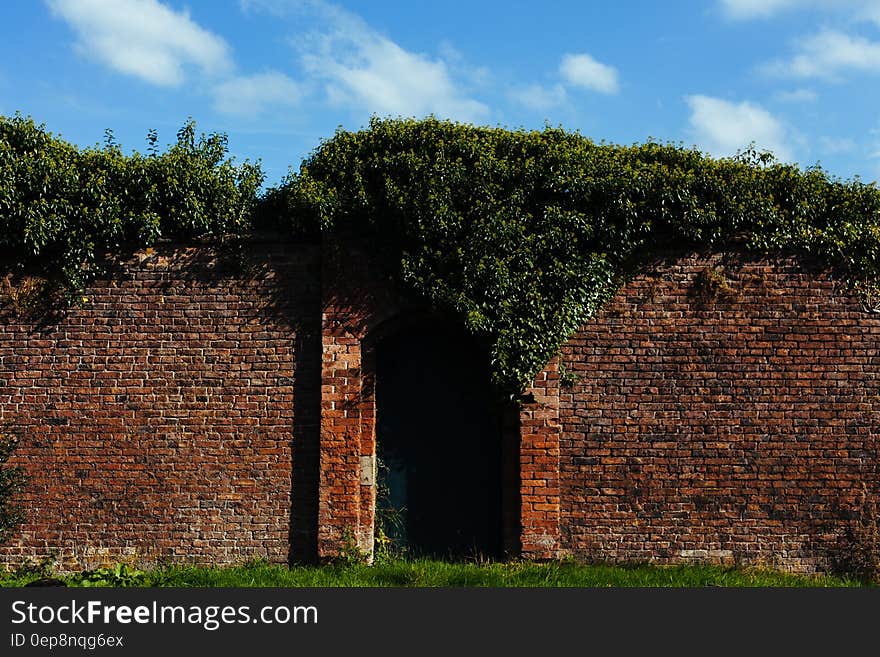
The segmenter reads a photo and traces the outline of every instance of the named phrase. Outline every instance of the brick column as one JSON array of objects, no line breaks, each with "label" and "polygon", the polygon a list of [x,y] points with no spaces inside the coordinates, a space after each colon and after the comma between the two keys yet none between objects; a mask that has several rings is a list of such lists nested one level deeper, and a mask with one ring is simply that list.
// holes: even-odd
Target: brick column
[{"label": "brick column", "polygon": [[322,271],[322,361],[319,507],[318,512],[318,555],[321,560],[337,556],[348,535],[369,559],[373,551],[376,485],[375,448],[375,399],[372,373],[373,359],[370,349],[364,347],[365,339],[373,326],[390,312],[389,292],[383,289],[378,277],[369,269],[369,258],[350,241],[323,244]]},{"label": "brick column", "polygon": [[332,310],[323,314],[322,337],[322,358],[319,507],[318,512],[318,550],[320,558],[336,557],[349,532],[361,549],[365,548],[360,525],[360,374],[361,349],[359,339],[345,333],[337,320],[337,313]]},{"label": "brick column", "polygon": [[524,403],[520,411],[520,445],[521,553],[524,558],[535,559],[552,559],[560,556],[560,449],[561,427],[559,415],[559,399],[560,395],[558,362],[555,358],[536,377],[531,388],[526,391]]}]

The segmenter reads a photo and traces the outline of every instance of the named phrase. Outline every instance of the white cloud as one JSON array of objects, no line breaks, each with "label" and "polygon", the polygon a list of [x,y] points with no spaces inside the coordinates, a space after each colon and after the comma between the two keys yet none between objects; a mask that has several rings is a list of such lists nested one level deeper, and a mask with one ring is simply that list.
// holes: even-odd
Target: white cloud
[{"label": "white cloud", "polygon": [[740,20],[769,17],[782,10],[794,7],[800,4],[808,4],[800,0],[721,0],[720,3],[722,10],[727,17],[736,20]]},{"label": "white cloud", "polygon": [[740,20],[772,17],[786,10],[815,10],[828,14],[828,25],[817,32],[800,37],[795,43],[795,53],[791,58],[773,60],[760,67],[761,72],[772,75],[801,78],[822,78],[830,80],[841,78],[844,73],[853,72],[880,73],[880,43],[852,33],[851,28],[856,24],[868,21],[880,27],[880,0],[719,0],[722,10],[728,18]]},{"label": "white cloud", "polygon": [[782,102],[798,103],[815,102],[818,98],[818,94],[813,90],[805,88],[796,89],[786,91],[784,90],[779,92],[774,95],[775,99]]},{"label": "white cloud", "polygon": [[601,63],[588,54],[581,53],[579,54],[565,54],[562,59],[559,71],[565,82],[571,85],[585,88],[602,93],[615,94],[619,91],[618,74],[614,67]]},{"label": "white cloud", "polygon": [[558,73],[563,82],[547,86],[539,84],[519,85],[508,91],[508,97],[519,104],[533,110],[543,111],[562,105],[568,100],[568,87],[579,87],[606,94],[616,94],[619,90],[618,73],[614,67],[601,63],[587,53],[564,54],[560,62]]},{"label": "white cloud", "polygon": [[271,106],[295,106],[304,94],[300,85],[286,75],[277,71],[268,72],[247,76],[234,77],[219,84],[214,88],[215,107],[220,112],[244,116],[252,116],[260,114]]},{"label": "white cloud", "polygon": [[282,0],[239,0],[239,6],[242,12],[257,11],[263,11],[278,16],[283,16],[288,8],[287,6],[289,3]]},{"label": "white cloud", "polygon": [[487,87],[491,76],[487,69],[467,65],[462,54],[447,41],[439,42],[435,56],[407,50],[372,28],[358,16],[337,5],[321,0],[238,0],[242,12],[259,11],[284,19],[296,15],[298,24],[318,24],[320,28],[298,32],[290,41],[298,51],[305,84],[311,89],[322,88],[330,103],[348,108],[359,114],[396,115],[418,117],[430,114],[462,121],[479,121],[489,114],[488,106],[471,96],[470,89]]},{"label": "white cloud", "polygon": [[858,146],[854,140],[850,138],[822,136],[819,140],[819,144],[823,152],[831,154],[852,153],[858,149]]},{"label": "white cloud", "polygon": [[691,134],[699,148],[717,157],[731,156],[754,142],[757,148],[771,150],[780,161],[793,161],[793,155],[789,131],[782,122],[760,106],[749,102],[734,103],[724,100],[702,95],[692,95],[685,98],[690,108],[689,126]]},{"label": "white cloud", "polygon": [[565,89],[562,85],[557,84],[552,87],[545,87],[539,84],[531,84],[531,85],[515,88],[509,92],[509,96],[516,102],[530,109],[539,111],[551,109],[561,105],[567,100],[567,94]]},{"label": "white cloud", "polygon": [[769,18],[785,11],[804,9],[815,9],[848,14],[858,19],[869,20],[877,20],[880,16],[880,2],[876,0],[718,0],[724,16],[734,20],[744,20]]},{"label": "white cloud", "polygon": [[489,68],[484,66],[475,66],[471,65],[467,62],[465,57],[453,44],[445,40],[438,45],[438,53],[440,57],[446,64],[449,67],[450,73],[453,77],[458,77],[472,85],[480,87],[485,87],[491,84],[492,78],[492,74]]},{"label": "white cloud", "polygon": [[312,8],[321,7],[325,4],[322,0],[239,0],[239,6],[241,10],[246,13],[251,11],[268,13],[278,17],[284,17],[292,13]]},{"label": "white cloud", "polygon": [[772,62],[764,66],[764,71],[771,74],[802,78],[820,78],[833,79],[848,71],[855,71],[873,73],[880,73],[880,43],[856,36],[851,36],[835,30],[825,30],[803,39],[798,43],[798,53],[789,60]]},{"label": "white cloud", "polygon": [[229,49],[225,41],[192,21],[187,12],[177,12],[156,0],[46,0],[53,13],[67,22],[77,34],[77,48],[89,56],[120,72],[138,77],[155,85],[174,86],[182,84],[185,78],[185,67],[192,65],[208,74],[218,74],[231,69]]},{"label": "white cloud", "polygon": [[359,111],[384,115],[423,116],[429,114],[465,121],[476,121],[488,114],[488,106],[467,96],[454,80],[447,61],[408,51],[389,39],[377,33],[359,18],[337,7],[324,5],[324,14],[334,22],[332,31],[312,35],[299,41],[302,64],[309,75],[324,83],[331,102],[349,106]]}]

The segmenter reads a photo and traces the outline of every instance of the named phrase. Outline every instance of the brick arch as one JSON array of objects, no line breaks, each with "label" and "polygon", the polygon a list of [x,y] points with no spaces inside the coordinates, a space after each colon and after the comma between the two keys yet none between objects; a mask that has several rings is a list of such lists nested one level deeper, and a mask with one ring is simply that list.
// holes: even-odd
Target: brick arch
[{"label": "brick arch", "polygon": [[[349,254],[345,259],[322,258],[322,351],[318,521],[318,557],[324,559],[335,557],[347,542],[354,541],[360,550],[370,556],[373,547],[376,491],[375,388],[375,345],[381,338],[414,322],[429,321],[431,316],[421,309],[406,305],[385,279],[370,269],[369,256],[353,246],[335,250]],[[554,359],[537,377],[519,405],[510,409],[505,420],[503,541],[507,554],[535,559],[560,556],[560,441],[558,365]]]}]

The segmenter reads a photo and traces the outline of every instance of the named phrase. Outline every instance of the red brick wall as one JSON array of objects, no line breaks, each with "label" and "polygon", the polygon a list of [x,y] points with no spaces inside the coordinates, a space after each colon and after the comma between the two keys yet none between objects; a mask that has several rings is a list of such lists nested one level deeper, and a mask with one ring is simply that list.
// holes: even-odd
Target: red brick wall
[{"label": "red brick wall", "polygon": [[[581,556],[604,559],[672,562],[693,559],[763,564],[804,571],[829,568],[864,484],[871,495],[879,497],[878,442],[880,431],[880,315],[869,313],[827,274],[807,271],[794,260],[756,263],[739,262],[734,256],[691,257],[663,265],[630,283],[596,319],[582,328],[563,350],[563,366],[578,376],[575,385],[561,388],[561,528],[563,549]],[[705,269],[721,271],[729,288],[712,299],[695,281]]]},{"label": "red brick wall", "polygon": [[20,429],[21,443],[15,458],[26,465],[33,480],[26,499],[28,517],[20,532],[0,553],[6,562],[43,558],[55,550],[64,568],[84,568],[118,560],[146,563],[164,559],[191,562],[228,562],[259,558],[284,562],[294,552],[314,553],[317,474],[318,391],[314,388],[320,369],[319,255],[314,247],[267,243],[252,245],[263,264],[243,269],[234,256],[220,255],[213,248],[160,248],[131,262],[86,291],[87,303],[42,326],[7,313],[0,322],[0,420]]},{"label": "red brick wall", "polygon": [[[368,264],[366,255],[339,244],[318,247],[266,241],[248,245],[244,265],[208,246],[163,248],[130,261],[86,291],[87,303],[43,324],[6,313],[0,318],[0,420],[19,428],[23,440],[16,457],[34,477],[26,499],[29,517],[19,533],[0,552],[0,562],[42,558],[55,549],[63,568],[84,568],[119,560],[146,564],[160,560],[219,563],[261,558],[279,562],[334,556],[348,536],[368,551],[373,534],[375,487],[374,343],[396,324],[425,310],[401,299]],[[796,261],[742,262],[732,256],[688,257],[661,265],[635,280],[565,345],[562,355],[537,376],[529,398],[509,422],[513,434],[505,443],[504,545],[530,559],[568,554],[606,560],[672,562],[691,559],[773,565],[798,570],[826,569],[864,489],[880,497],[877,444],[880,395],[880,315],[867,312],[826,273],[809,271]],[[718,270],[727,282],[711,295],[694,283],[702,272]]]}]

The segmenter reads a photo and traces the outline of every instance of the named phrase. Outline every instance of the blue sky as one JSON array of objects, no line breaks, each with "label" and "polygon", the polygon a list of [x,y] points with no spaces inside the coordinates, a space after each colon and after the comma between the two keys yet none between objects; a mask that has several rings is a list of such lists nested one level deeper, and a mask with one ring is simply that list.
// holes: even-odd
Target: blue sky
[{"label": "blue sky", "polygon": [[203,132],[227,132],[233,157],[261,161],[272,185],[339,127],[357,130],[372,116],[435,116],[484,125],[533,128],[559,124],[600,142],[631,143],[652,139],[694,145],[715,156],[731,155],[751,142],[803,167],[819,164],[838,177],[880,179],[880,0],[637,0],[557,2],[486,1],[402,2],[295,0],[4,0],[0,8],[0,115],[21,111],[70,141],[85,146],[100,143],[108,127],[125,149],[145,150],[147,130],[158,129],[161,142],[168,142],[191,115]]}]

